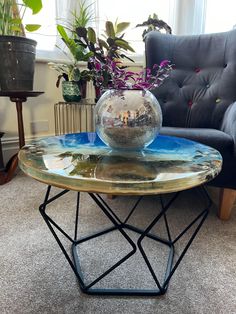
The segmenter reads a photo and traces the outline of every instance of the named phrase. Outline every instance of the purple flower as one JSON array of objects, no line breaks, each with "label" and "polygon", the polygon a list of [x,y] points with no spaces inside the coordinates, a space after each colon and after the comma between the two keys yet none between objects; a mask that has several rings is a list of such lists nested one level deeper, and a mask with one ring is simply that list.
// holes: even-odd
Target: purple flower
[{"label": "purple flower", "polygon": [[95,66],[96,71],[102,70],[101,69],[101,64],[97,62],[96,61]]},{"label": "purple flower", "polygon": [[163,83],[163,82],[169,75],[173,67],[168,60],[163,60],[159,65],[155,64],[152,69],[146,68],[140,72],[127,71],[120,61],[115,61],[108,57],[105,58],[105,62],[100,62],[102,61],[96,59],[96,57],[92,57],[90,63],[91,67],[94,69],[93,77],[94,75],[94,82],[95,86],[101,89],[107,88],[116,89],[133,89],[150,90],[159,86]]},{"label": "purple flower", "polygon": [[160,63],[160,67],[167,67],[165,66],[169,65],[170,61],[168,60],[164,60]]}]

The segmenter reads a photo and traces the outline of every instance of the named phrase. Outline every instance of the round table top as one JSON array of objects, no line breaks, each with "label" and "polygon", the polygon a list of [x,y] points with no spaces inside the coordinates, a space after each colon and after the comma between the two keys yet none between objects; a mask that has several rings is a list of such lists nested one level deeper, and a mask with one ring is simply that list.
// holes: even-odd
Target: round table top
[{"label": "round table top", "polygon": [[142,151],[112,150],[101,141],[96,133],[77,133],[51,137],[35,140],[21,149],[18,156],[20,168],[28,175],[39,181],[43,182],[47,184],[71,190],[112,194],[145,195],[166,193],[183,190],[200,185],[212,179],[220,172],[222,164],[222,157],[218,151],[208,146],[204,145],[185,139],[176,137],[159,135],[156,137],[155,141]]}]

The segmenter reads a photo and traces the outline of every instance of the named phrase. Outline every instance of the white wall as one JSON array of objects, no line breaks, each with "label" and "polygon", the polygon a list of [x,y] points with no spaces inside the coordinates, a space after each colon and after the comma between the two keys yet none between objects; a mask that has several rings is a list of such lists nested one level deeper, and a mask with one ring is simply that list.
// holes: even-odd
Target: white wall
[{"label": "white wall", "polygon": [[[23,103],[23,115],[25,135],[26,141],[35,136],[53,135],[55,130],[54,127],[54,104],[59,101],[62,101],[61,89],[56,88],[55,84],[57,77],[56,72],[49,69],[47,63],[37,62],[35,70],[34,89],[36,91],[43,91],[45,93],[35,98],[28,98],[27,102]],[[15,103],[11,102],[8,97],[0,97],[0,131],[4,132],[5,134],[2,139],[3,152],[4,162],[6,162],[13,153],[17,151],[18,145],[18,134],[17,117]],[[34,131],[33,128],[32,122],[36,122],[36,125],[43,125],[45,131]]]}]

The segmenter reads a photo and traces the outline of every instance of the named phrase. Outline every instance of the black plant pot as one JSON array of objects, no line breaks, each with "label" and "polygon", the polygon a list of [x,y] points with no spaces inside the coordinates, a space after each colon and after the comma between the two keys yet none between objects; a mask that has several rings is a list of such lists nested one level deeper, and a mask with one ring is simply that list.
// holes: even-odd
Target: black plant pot
[{"label": "black plant pot", "polygon": [[35,63],[36,46],[37,42],[33,40],[24,37],[14,36],[0,36],[0,90],[8,91],[12,90],[19,91],[33,91],[33,83]]}]

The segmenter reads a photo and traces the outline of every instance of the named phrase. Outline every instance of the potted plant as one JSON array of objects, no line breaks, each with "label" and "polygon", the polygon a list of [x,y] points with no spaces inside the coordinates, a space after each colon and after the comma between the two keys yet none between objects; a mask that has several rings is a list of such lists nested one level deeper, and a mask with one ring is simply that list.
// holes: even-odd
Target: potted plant
[{"label": "potted plant", "polygon": [[91,75],[90,71],[86,70],[80,70],[78,65],[77,62],[73,63],[74,64],[68,63],[58,63],[50,62],[48,64],[50,68],[57,71],[58,73],[58,78],[55,86],[59,87],[61,79],[63,79],[62,83],[62,93],[63,97],[66,102],[77,102],[81,100],[81,98],[86,98],[86,85],[85,83],[91,80]]},{"label": "potted plant", "polygon": [[22,4],[17,4],[15,0],[2,0],[0,3],[0,56],[1,54],[0,63],[0,89],[5,91],[14,90],[18,90],[31,91],[33,88],[33,82],[35,58],[36,41],[24,37],[24,28],[29,31],[33,31],[38,29],[41,25],[27,25],[23,26],[23,18],[26,10],[31,9],[33,14],[37,13],[41,10],[42,6],[41,0],[22,0]]},{"label": "potted plant", "polygon": [[58,47],[67,56],[68,62],[62,63],[54,63],[50,62],[49,65],[50,68],[56,70],[58,73],[58,78],[56,84],[57,87],[59,87],[62,78],[62,94],[65,101],[69,102],[78,101],[82,98],[86,98],[86,86],[87,82],[91,79],[91,72],[87,69],[81,71],[81,62],[88,62],[89,58],[93,55],[93,52],[89,51],[79,42],[77,37],[76,30],[78,27],[82,27],[86,29],[88,23],[93,19],[92,14],[90,14],[90,5],[86,5],[86,0],[79,3],[80,7],[79,14],[75,11],[72,12],[73,18],[72,24],[67,22],[63,25],[61,24],[57,25],[57,29],[65,46],[66,47]]},{"label": "potted plant", "polygon": [[147,33],[154,30],[160,32],[163,30],[167,33],[170,34],[172,34],[172,30],[170,26],[165,22],[163,20],[159,19],[157,14],[155,13],[151,16],[150,14],[148,18],[148,19],[141,24],[137,24],[136,27],[146,27],[142,33],[143,41]]},{"label": "potted plant", "polygon": [[89,27],[88,28],[80,27],[76,29],[76,31],[78,38],[78,42],[91,52],[92,52],[92,57],[89,58],[88,63],[88,67],[92,74],[92,76],[96,75],[97,68],[95,64],[98,62],[103,65],[100,79],[103,81],[103,84],[99,86],[94,79],[94,83],[96,92],[96,101],[100,96],[102,92],[101,86],[104,89],[109,88],[110,74],[106,69],[106,65],[107,59],[119,61],[119,67],[124,68],[122,60],[125,58],[133,62],[133,60],[126,55],[127,50],[128,51],[134,52],[134,50],[124,38],[124,30],[131,24],[128,22],[120,22],[119,23],[117,19],[116,22],[106,21],[105,26],[105,32],[100,36],[104,39],[99,38],[93,28]]},{"label": "potted plant", "polygon": [[[65,94],[65,89],[68,90],[74,87],[77,93],[79,84],[81,96],[84,97],[83,91],[85,90],[87,81],[92,80],[95,71],[93,59],[96,59],[104,63],[107,56],[113,59],[118,59],[127,58],[132,61],[131,59],[124,54],[124,51],[134,51],[127,41],[125,40],[123,31],[131,24],[127,22],[118,23],[118,20],[114,23],[107,21],[105,25],[106,30],[102,35],[104,39],[99,38],[93,28],[87,25],[94,19],[90,9],[91,4],[86,5],[86,0],[79,3],[80,6],[79,15],[75,10],[72,14],[74,18],[72,23],[65,22],[67,23],[57,25],[57,29],[67,49],[58,47],[68,56],[69,63],[59,64],[53,63],[49,63],[50,68],[54,69],[59,72],[58,79],[56,85],[59,86],[59,82],[63,77],[62,90],[64,99],[69,99]],[[88,67],[86,70],[80,71],[80,62],[86,62]],[[65,50],[69,50],[69,55]],[[105,81],[110,80],[107,77]],[[103,73],[105,77],[107,73]]]}]

